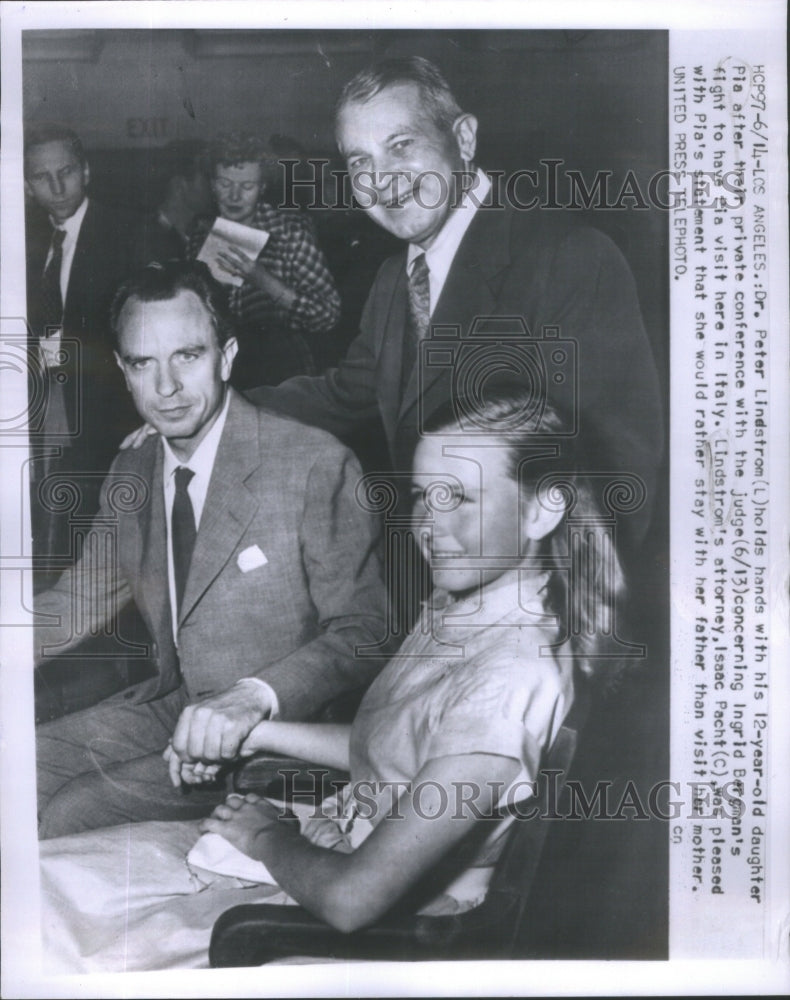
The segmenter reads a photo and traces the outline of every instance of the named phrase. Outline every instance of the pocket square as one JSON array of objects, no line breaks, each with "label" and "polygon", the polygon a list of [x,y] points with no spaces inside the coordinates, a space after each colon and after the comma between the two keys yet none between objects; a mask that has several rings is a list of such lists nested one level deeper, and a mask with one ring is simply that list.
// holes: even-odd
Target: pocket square
[{"label": "pocket square", "polygon": [[259,567],[266,565],[268,561],[265,555],[258,545],[252,545],[241,552],[237,559],[237,564],[242,572],[246,573]]}]

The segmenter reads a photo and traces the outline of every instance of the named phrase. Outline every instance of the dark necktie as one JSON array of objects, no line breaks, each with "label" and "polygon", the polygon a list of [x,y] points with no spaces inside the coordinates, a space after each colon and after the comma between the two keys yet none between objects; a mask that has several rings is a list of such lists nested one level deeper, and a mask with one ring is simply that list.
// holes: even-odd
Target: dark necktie
[{"label": "dark necktie", "polygon": [[177,604],[176,616],[178,620],[197,533],[194,512],[187,487],[194,475],[193,470],[180,466],[175,469],[175,494],[173,502],[171,521],[172,549]]},{"label": "dark necktie", "polygon": [[424,252],[413,259],[408,275],[408,327],[404,341],[403,364],[403,385],[407,384],[416,359],[420,342],[428,333],[430,322],[430,292],[429,271]]},{"label": "dark necktie", "polygon": [[38,332],[42,336],[46,336],[48,328],[62,326],[63,304],[60,283],[60,276],[63,254],[63,244],[66,234],[65,230],[56,228],[53,232],[51,244],[51,256],[43,272],[41,286],[42,314],[42,329]]}]

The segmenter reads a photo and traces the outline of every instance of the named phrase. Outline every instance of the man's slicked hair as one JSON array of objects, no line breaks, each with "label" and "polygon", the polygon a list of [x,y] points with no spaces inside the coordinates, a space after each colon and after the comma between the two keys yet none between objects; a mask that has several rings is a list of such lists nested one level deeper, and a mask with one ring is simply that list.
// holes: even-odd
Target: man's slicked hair
[{"label": "man's slicked hair", "polygon": [[366,103],[387,87],[414,83],[419,89],[423,106],[434,124],[443,132],[450,132],[455,121],[464,113],[444,76],[435,64],[420,56],[384,58],[359,72],[344,86],[335,108],[335,122],[348,104],[355,103]]},{"label": "man's slicked hair", "polygon": [[115,345],[119,345],[119,317],[126,303],[133,298],[145,303],[150,302],[167,301],[177,297],[181,291],[191,291],[198,297],[209,313],[219,346],[223,347],[234,332],[224,307],[222,289],[204,262],[173,260],[162,264],[154,263],[138,270],[125,280],[116,293],[112,303],[110,316],[112,333]]},{"label": "man's slicked hair", "polygon": [[26,126],[24,132],[24,161],[26,169],[29,155],[33,149],[53,142],[63,142],[69,146],[82,167],[86,167],[87,161],[81,138],[72,129],[58,123],[42,122]]}]

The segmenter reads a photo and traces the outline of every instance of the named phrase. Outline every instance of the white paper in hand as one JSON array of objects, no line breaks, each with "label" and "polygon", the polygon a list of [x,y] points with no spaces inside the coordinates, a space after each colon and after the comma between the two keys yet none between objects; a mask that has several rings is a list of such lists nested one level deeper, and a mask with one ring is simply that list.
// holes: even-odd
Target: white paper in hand
[{"label": "white paper in hand", "polygon": [[234,246],[252,261],[256,260],[269,238],[268,232],[217,217],[196,258],[206,263],[209,267],[213,276],[222,283],[240,286],[243,282],[243,278],[231,274],[221,266],[217,255],[219,251],[226,250],[229,244]]}]

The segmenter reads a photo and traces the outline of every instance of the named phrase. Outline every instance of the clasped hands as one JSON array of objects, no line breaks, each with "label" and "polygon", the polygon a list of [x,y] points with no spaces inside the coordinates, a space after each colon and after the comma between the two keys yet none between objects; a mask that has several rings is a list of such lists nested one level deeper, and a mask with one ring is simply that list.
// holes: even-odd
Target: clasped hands
[{"label": "clasped hands", "polygon": [[245,754],[245,741],[255,726],[271,714],[272,707],[270,695],[267,688],[254,682],[242,681],[222,693],[187,707],[182,711],[170,742],[163,754],[168,766],[171,781],[176,788],[183,783],[194,784],[212,781],[225,763]]},{"label": "clasped hands", "polygon": [[238,793],[231,793],[223,804],[217,806],[211,816],[200,822],[200,833],[216,833],[227,840],[248,857],[263,860],[260,840],[275,830],[282,831],[284,823],[288,824],[287,830],[298,833],[298,821],[294,815],[253,793],[242,795]]}]

